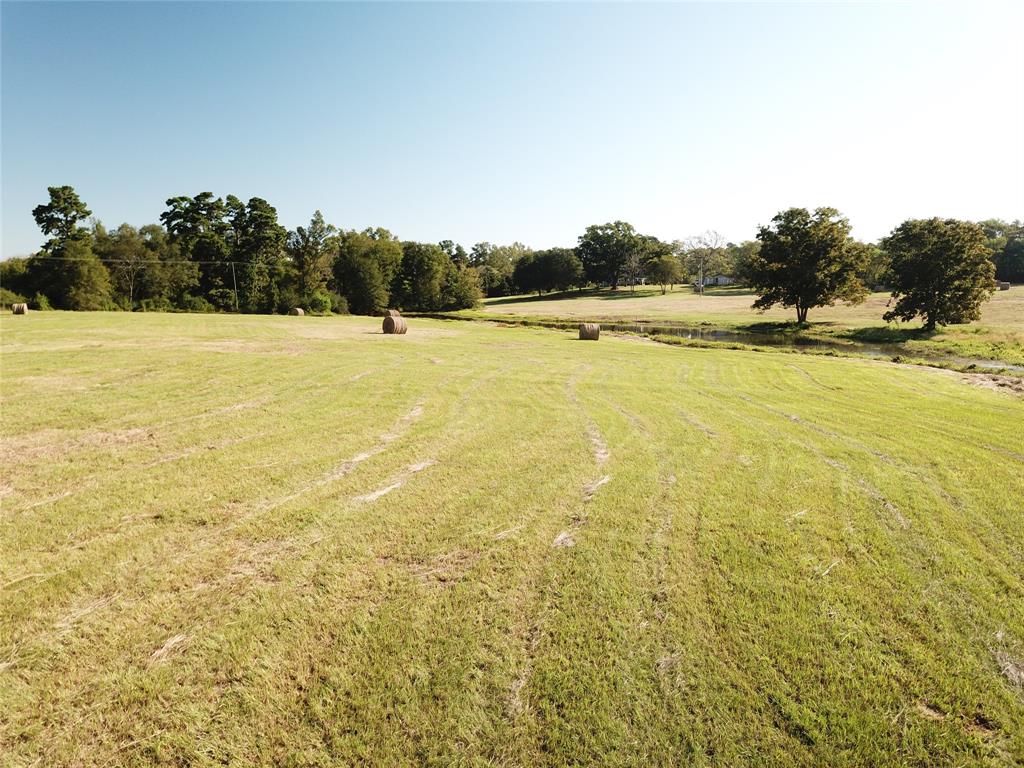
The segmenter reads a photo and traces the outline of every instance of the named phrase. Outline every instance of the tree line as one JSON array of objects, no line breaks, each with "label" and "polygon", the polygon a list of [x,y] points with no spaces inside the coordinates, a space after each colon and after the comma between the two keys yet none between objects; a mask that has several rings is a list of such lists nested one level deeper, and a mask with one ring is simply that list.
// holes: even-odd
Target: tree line
[{"label": "tree line", "polygon": [[885,320],[923,318],[927,327],[975,319],[995,280],[1024,281],[1024,223],[993,220],[975,223],[947,219],[907,220],[877,244],[853,240],[849,221],[833,208],[783,210],[749,242],[731,243],[712,230],[685,240],[666,242],[619,221],[587,227],[574,248],[531,249],[522,244],[477,243],[469,251],[449,240],[434,244],[400,240],[385,229],[338,230],[316,211],[308,224],[289,231],[278,223],[276,209],[262,198],[215,197],[211,192],[169,198],[159,223],[136,228],[125,223],[111,232],[98,222],[72,187],[49,187],[49,201],[34,208],[33,217],[48,239],[37,255],[0,263],[0,301],[27,300],[34,308],[214,311],[272,313],[298,306],[313,313],[379,314],[389,306],[409,311],[444,311],[474,307],[482,297],[566,291],[594,286],[616,289],[646,283],[658,285],[664,293],[687,281],[702,293],[709,280],[721,275],[754,289],[758,310],[777,305],[795,309],[797,322],[806,322],[810,309],[839,301],[857,303],[872,289],[890,289],[896,301]]},{"label": "tree line", "polygon": [[169,198],[159,223],[136,228],[126,223],[111,231],[95,220],[86,226],[92,213],[71,187],[49,187],[49,201],[34,208],[33,217],[48,239],[37,254],[0,263],[0,279],[4,304],[24,298],[36,309],[100,310],[105,309],[168,311],[275,313],[299,306],[313,313],[379,314],[389,307],[420,311],[455,310],[474,306],[482,296],[478,271],[468,265],[464,251],[448,241],[436,244],[401,241],[384,228],[345,231],[328,224],[317,210],[308,225],[289,231],[278,223],[276,209],[262,198],[215,197],[212,193]]}]

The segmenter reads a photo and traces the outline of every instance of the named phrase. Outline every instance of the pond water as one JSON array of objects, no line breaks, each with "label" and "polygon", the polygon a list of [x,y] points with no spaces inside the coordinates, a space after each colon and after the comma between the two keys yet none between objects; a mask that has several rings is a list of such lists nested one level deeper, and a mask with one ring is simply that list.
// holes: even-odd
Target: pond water
[{"label": "pond water", "polygon": [[[712,326],[686,326],[677,324],[639,321],[629,322],[606,322],[599,322],[603,331],[625,332],[649,335],[665,335],[688,339],[727,343],[740,343],[753,346],[815,349],[822,351],[834,350],[841,353],[861,355],[890,360],[899,356],[948,365],[973,366],[979,369],[1004,370],[1024,373],[1024,367],[993,360],[925,352],[909,349],[898,343],[843,341],[825,339],[788,334],[716,328]],[[486,318],[464,317],[442,313],[414,313],[419,316],[450,320],[483,321],[567,330],[575,330],[581,321],[512,318],[504,319],[499,316]]]},{"label": "pond water", "polygon": [[902,356],[934,362],[968,366],[973,365],[979,368],[1003,369],[1024,372],[1024,366],[1012,365],[999,361],[923,352],[906,348],[900,344],[879,342],[838,341],[788,334],[752,332],[708,327],[690,327],[649,323],[612,323],[601,325],[611,331],[623,331],[654,335],[676,336],[681,338],[730,343],[740,343],[757,346],[817,349],[822,351],[831,350],[887,359]]}]

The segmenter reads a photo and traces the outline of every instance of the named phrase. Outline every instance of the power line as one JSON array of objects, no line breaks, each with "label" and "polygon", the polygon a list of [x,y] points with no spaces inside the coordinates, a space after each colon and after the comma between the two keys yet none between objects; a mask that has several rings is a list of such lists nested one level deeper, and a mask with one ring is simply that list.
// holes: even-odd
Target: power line
[{"label": "power line", "polygon": [[218,261],[179,259],[161,259],[157,258],[142,260],[118,259],[99,257],[68,257],[33,255],[24,259],[73,262],[99,261],[103,263],[122,264],[135,264],[143,266],[148,264],[157,265],[180,264],[215,265],[234,265],[249,266],[260,264],[259,262],[231,261],[232,260]]}]

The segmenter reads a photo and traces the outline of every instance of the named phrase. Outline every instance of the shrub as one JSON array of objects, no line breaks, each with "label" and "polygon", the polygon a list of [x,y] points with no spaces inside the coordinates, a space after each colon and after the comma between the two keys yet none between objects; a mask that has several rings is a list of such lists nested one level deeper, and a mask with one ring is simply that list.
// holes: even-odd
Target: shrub
[{"label": "shrub", "polygon": [[182,305],[182,309],[189,312],[208,313],[215,312],[216,308],[208,301],[202,297],[187,295],[183,298]]},{"label": "shrub", "polygon": [[145,312],[167,312],[172,310],[173,306],[169,299],[165,297],[155,297],[141,300],[139,310]]},{"label": "shrub", "polygon": [[320,315],[330,314],[332,308],[332,299],[325,291],[317,291],[310,296],[307,307],[310,313]]},{"label": "shrub", "polygon": [[349,314],[348,302],[346,298],[337,293],[333,293],[330,295],[331,311],[336,314],[340,314],[345,315]]},{"label": "shrub", "polygon": [[41,311],[48,311],[52,309],[52,307],[46,295],[39,292],[38,291],[28,303],[30,309]]},{"label": "shrub", "polygon": [[13,304],[18,303],[27,303],[26,298],[16,293],[5,288],[0,287],[0,306],[9,307]]}]

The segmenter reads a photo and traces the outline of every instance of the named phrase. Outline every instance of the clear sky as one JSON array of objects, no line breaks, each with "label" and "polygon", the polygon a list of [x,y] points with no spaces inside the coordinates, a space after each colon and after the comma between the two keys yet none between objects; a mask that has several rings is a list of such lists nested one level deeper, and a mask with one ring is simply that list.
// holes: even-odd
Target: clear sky
[{"label": "clear sky", "polygon": [[645,233],[672,240],[715,228],[731,240],[748,239],[781,208],[831,205],[849,216],[859,237],[874,240],[908,217],[1024,218],[1024,4],[663,4],[39,3],[2,2],[2,255],[27,255],[44,241],[30,215],[50,185],[71,184],[106,225],[155,223],[168,197],[205,191],[269,199],[288,228],[305,223],[316,208],[341,228],[387,227],[402,239],[513,242],[539,247],[573,244],[586,225],[624,218]]}]

